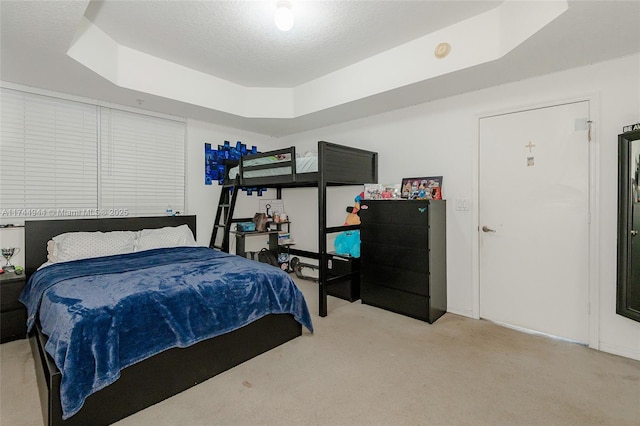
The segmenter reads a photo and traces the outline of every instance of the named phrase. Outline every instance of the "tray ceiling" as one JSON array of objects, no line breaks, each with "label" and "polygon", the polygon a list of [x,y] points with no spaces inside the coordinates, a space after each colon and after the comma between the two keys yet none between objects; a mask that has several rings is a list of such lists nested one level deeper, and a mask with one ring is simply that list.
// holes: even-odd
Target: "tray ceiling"
[{"label": "tray ceiling", "polygon": [[[455,39],[474,29],[467,22],[506,5],[501,1],[293,1],[296,22],[291,32],[281,33],[273,24],[274,1],[10,1],[4,0],[0,2],[1,24],[1,77],[4,82],[30,86],[181,116],[194,118],[269,135],[281,136],[516,80],[640,52],[640,2],[570,1],[567,9],[497,58],[447,71],[393,82],[408,66],[393,70],[393,64],[384,58],[398,58],[404,46],[415,46],[416,41],[434,34],[447,34]],[[282,103],[282,113],[271,116],[258,109],[237,108],[197,101],[188,97],[192,78],[178,78],[171,81],[176,95],[149,87],[154,78],[163,84],[170,75],[154,66],[139,71],[143,85],[132,84],[130,79],[107,78],[70,57],[69,49],[81,40],[83,21],[105,34],[117,46],[212,78],[248,93],[249,106],[270,100]],[[211,90],[209,98],[224,98],[225,91]],[[424,57],[434,58],[430,43]],[[96,57],[110,58],[95,47]],[[533,20],[525,16],[518,29]],[[111,68],[125,67],[121,58]],[[512,34],[513,29],[501,28],[501,34]],[[261,97],[254,101],[249,97],[259,92]],[[376,64],[382,65],[366,68],[362,64]],[[359,84],[367,87],[356,94]],[[452,44],[452,58],[458,46]],[[236,98],[239,92],[228,92]]]}]

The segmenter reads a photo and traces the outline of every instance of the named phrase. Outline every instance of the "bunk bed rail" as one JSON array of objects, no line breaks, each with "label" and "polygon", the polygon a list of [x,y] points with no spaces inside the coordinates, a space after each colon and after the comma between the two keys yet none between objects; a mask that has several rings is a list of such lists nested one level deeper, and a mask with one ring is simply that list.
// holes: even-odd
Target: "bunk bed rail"
[{"label": "bunk bed rail", "polygon": [[377,153],[324,141],[318,142],[319,163],[318,170],[322,172],[323,179],[328,184],[343,184],[347,185],[351,184],[356,185],[367,183],[377,183],[378,179],[378,169],[377,165],[378,159]]},{"label": "bunk bed rail", "polygon": [[332,185],[359,185],[365,183],[377,183],[378,179],[377,165],[378,159],[377,153],[319,140],[318,145],[317,167],[311,171],[299,169],[294,146],[276,150],[244,156],[240,159],[237,175],[229,177],[236,179],[227,183],[245,187],[292,187]]},{"label": "bunk bed rail", "polygon": [[287,148],[244,156],[240,160],[238,176],[237,177],[239,185],[244,186],[250,185],[254,182],[258,182],[262,185],[291,184],[296,182],[296,156],[295,147],[292,146]]}]

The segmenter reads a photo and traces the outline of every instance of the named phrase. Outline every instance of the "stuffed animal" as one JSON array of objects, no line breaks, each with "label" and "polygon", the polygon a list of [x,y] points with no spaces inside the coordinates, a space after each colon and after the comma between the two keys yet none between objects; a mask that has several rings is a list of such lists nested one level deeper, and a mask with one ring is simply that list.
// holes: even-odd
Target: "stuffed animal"
[{"label": "stuffed animal", "polygon": [[[360,257],[360,230],[351,230],[349,231],[345,231],[341,233],[336,237],[335,244],[336,252],[341,255],[348,255],[356,258]],[[345,221],[344,225],[359,225],[361,222],[358,214],[360,210],[360,203],[364,197],[364,193],[360,193],[354,198],[355,202],[353,207],[347,207],[346,211],[349,213]]]},{"label": "stuffed animal", "polygon": [[347,255],[352,257],[359,258],[360,256],[360,230],[352,230],[350,231],[345,231],[339,234],[338,235],[335,240],[335,245],[336,253],[340,255]]},{"label": "stuffed animal", "polygon": [[349,213],[345,221],[344,225],[358,225],[361,223],[359,215],[360,206],[360,202],[364,199],[364,193],[362,192],[356,196],[354,200],[355,202],[353,207],[347,207],[346,210]]}]

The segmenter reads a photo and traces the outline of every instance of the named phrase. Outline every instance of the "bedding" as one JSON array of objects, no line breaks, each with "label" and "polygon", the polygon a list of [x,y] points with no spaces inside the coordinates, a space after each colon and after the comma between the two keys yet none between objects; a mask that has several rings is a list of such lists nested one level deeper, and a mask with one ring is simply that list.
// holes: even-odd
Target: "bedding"
[{"label": "bedding", "polygon": [[174,247],[52,264],[33,273],[19,299],[27,306],[28,328],[32,328],[38,316],[43,332],[49,337],[45,349],[51,355],[62,374],[60,390],[64,420],[69,418],[81,408],[87,396],[116,381],[122,369],[172,347],[185,347],[200,341],[232,331],[271,313],[288,313],[309,330],[313,331],[310,315],[304,298],[289,276],[277,268],[204,247]]},{"label": "bedding", "polygon": [[[317,154],[314,156],[307,156],[296,158],[296,173],[309,173],[318,171],[318,158]],[[244,177],[247,178],[263,177],[268,176],[277,176],[291,173],[289,167],[283,166],[259,170],[245,171]],[[278,163],[280,160],[274,156],[272,157],[265,157],[254,159],[244,159],[246,166],[253,166],[263,164]],[[229,178],[234,179],[239,175],[239,165],[229,170]]]},{"label": "bedding", "polygon": [[132,231],[113,231],[109,232],[76,232],[64,233],[53,237],[52,243],[48,244],[48,257],[50,262],[62,262],[87,258],[113,255],[133,252],[136,233]]},{"label": "bedding", "polygon": [[47,264],[97,257],[128,253],[145,250],[168,247],[191,246],[197,245],[192,232],[187,224],[174,227],[166,227],[155,229],[144,229],[139,231],[79,232],[70,232],[57,235],[47,242]]},{"label": "bedding", "polygon": [[158,229],[144,229],[137,232],[134,247],[134,251],[138,251],[168,247],[191,246],[196,246],[196,242],[190,229],[187,225],[183,225],[175,227],[166,227]]}]

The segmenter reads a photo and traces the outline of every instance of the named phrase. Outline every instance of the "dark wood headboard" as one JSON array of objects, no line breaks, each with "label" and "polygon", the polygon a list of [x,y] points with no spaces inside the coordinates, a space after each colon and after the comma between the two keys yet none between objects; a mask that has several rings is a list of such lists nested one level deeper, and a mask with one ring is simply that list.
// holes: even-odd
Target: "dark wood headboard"
[{"label": "dark wood headboard", "polygon": [[195,239],[196,235],[196,216],[159,216],[155,217],[140,217],[102,218],[25,221],[25,273],[29,276],[47,261],[47,242],[53,237],[67,232],[124,231],[135,231],[143,229],[153,229],[171,226],[175,227],[185,224],[191,229]]}]

